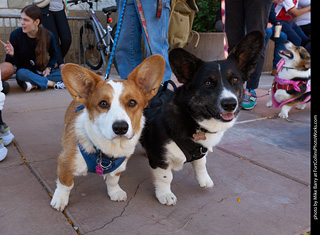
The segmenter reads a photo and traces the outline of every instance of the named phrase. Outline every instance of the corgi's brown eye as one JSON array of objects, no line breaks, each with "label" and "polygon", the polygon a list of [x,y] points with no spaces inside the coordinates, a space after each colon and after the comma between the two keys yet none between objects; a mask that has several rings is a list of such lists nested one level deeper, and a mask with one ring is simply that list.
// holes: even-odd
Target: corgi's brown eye
[{"label": "corgi's brown eye", "polygon": [[232,84],[234,84],[238,82],[238,78],[235,77],[231,79]]},{"label": "corgi's brown eye", "polygon": [[111,106],[107,103],[108,102],[104,100],[99,103],[99,107],[103,109],[107,109]]},{"label": "corgi's brown eye", "polygon": [[129,99],[128,106],[129,107],[131,107],[132,108],[136,106],[137,104],[137,102],[135,100],[131,99],[130,101]]},{"label": "corgi's brown eye", "polygon": [[206,87],[207,86],[211,86],[212,84],[212,82],[208,80],[208,81],[205,82]]}]

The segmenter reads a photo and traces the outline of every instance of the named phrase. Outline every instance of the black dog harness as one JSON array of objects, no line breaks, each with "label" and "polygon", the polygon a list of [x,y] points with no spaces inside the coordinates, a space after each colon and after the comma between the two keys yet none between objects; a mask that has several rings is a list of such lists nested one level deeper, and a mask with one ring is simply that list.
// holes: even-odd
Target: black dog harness
[{"label": "black dog harness", "polygon": [[[200,144],[194,142],[192,137],[186,139],[182,139],[179,135],[179,133],[177,133],[172,129],[170,127],[170,133],[171,137],[184,154],[186,158],[186,162],[191,162],[200,159],[206,155],[208,149],[204,147]],[[159,89],[157,93],[153,98],[149,105],[144,112],[150,111],[149,115],[155,116],[163,112],[166,106],[165,106],[171,99],[174,95],[174,92],[177,89],[176,85],[170,80],[164,83]],[[168,89],[168,84],[170,83],[174,90],[172,91]],[[196,129],[206,133],[207,131],[200,127]]]}]

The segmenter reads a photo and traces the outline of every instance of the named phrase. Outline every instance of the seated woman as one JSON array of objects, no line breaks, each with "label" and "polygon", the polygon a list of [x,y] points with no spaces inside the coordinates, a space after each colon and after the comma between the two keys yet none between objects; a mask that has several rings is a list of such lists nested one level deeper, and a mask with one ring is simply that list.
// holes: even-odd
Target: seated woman
[{"label": "seated woman", "polygon": [[10,40],[6,43],[2,42],[5,48],[7,56],[5,61],[13,63],[17,68],[16,77],[18,84],[22,87],[24,91],[29,91],[34,88],[39,87],[40,89],[45,90],[49,87],[53,87],[56,85],[61,88],[62,80],[61,74],[59,68],[55,69],[54,68],[59,56],[55,41],[54,35],[43,27],[41,24],[42,14],[40,8],[33,4],[27,6],[21,10],[21,25],[22,27],[15,30],[10,34]]},{"label": "seated woman", "polygon": [[281,23],[282,25],[282,32],[283,32],[287,35],[287,39],[297,46],[301,46],[305,47],[308,51],[310,53],[311,53],[309,45],[310,41],[307,36],[297,24],[292,21],[292,17],[296,17],[311,11],[311,5],[308,5],[303,8],[298,9],[296,6],[298,1],[296,0],[284,0],[283,2],[276,4],[275,5],[275,10],[277,18]]}]

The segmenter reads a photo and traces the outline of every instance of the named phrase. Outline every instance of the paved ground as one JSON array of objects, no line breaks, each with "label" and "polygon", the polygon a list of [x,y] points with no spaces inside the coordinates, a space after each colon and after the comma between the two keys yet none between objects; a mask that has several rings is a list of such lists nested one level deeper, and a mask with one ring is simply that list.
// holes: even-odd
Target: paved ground
[{"label": "paved ground", "polygon": [[242,111],[237,124],[227,132],[221,142],[208,157],[208,171],[216,185],[210,190],[198,188],[191,165],[187,163],[182,171],[174,173],[172,189],[178,198],[177,206],[164,206],[159,204],[155,197],[147,160],[140,145],[137,146],[135,154],[130,160],[126,171],[121,176],[120,184],[129,196],[126,202],[111,202],[107,195],[105,184],[99,176],[90,174],[85,177],[76,178],[65,215],[52,209],[49,204],[51,199],[49,194],[55,189],[57,158],[61,148],[62,129],[64,113],[72,97],[64,90],[33,91],[25,94],[16,84],[14,80],[10,80],[11,92],[7,95],[3,116],[15,137],[14,143],[8,147],[9,151],[7,159],[0,163],[0,234],[76,234],[76,230],[82,234],[174,234],[185,235],[204,234],[267,235],[274,234],[291,235],[300,234],[310,231],[310,105],[303,111],[293,110],[290,114],[291,123],[275,117],[280,110],[266,108],[265,104],[268,98],[267,92],[273,78],[263,74],[258,91],[258,104],[253,111]]}]

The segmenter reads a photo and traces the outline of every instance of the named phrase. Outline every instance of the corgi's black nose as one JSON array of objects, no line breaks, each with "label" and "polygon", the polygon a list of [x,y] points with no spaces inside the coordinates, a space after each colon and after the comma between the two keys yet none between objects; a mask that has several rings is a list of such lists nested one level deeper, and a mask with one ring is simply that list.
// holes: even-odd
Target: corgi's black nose
[{"label": "corgi's black nose", "polygon": [[237,100],[233,98],[226,98],[227,99],[223,99],[221,102],[221,106],[223,110],[228,111],[230,112],[235,110],[237,106]]},{"label": "corgi's black nose", "polygon": [[126,134],[129,128],[129,126],[127,122],[123,121],[116,121],[118,122],[114,122],[112,126],[113,132],[118,135],[122,135]]}]

